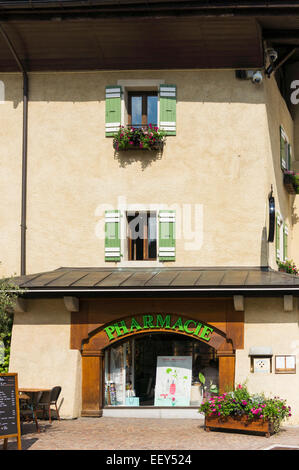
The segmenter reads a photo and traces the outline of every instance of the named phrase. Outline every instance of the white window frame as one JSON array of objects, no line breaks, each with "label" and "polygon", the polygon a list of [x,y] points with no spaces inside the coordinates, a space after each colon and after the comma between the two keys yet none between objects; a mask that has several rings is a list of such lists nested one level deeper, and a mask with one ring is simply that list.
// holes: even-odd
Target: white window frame
[{"label": "white window frame", "polygon": [[[134,267],[159,266],[163,266],[163,262],[159,260],[159,216],[158,218],[159,208],[154,209],[151,207],[144,205],[128,205],[130,206],[121,211],[122,216],[121,219],[121,253],[123,254],[122,258],[120,262],[123,267]],[[128,233],[127,212],[135,212],[142,211],[146,212],[147,211],[156,212],[156,222],[157,244],[157,259],[155,260],[136,261],[128,259]]]},{"label": "white window frame", "polygon": [[[279,248],[276,248],[277,252],[276,253],[276,257],[277,261],[279,261],[283,262],[288,260],[288,258],[284,258],[284,233],[288,233],[286,234],[289,235],[289,231],[288,226],[284,221],[280,213],[277,213],[277,223],[279,226]],[[289,249],[289,245],[288,243],[288,247]],[[279,254],[278,252],[279,249]]]},{"label": "white window frame", "polygon": [[[160,85],[165,84],[165,80],[157,79],[133,79],[129,80],[118,80],[117,85],[122,87],[121,102],[121,126],[128,126],[128,91],[157,91],[157,95],[159,92]],[[157,115],[157,126],[160,127],[160,123],[159,119],[160,115],[160,103],[158,98]]]}]

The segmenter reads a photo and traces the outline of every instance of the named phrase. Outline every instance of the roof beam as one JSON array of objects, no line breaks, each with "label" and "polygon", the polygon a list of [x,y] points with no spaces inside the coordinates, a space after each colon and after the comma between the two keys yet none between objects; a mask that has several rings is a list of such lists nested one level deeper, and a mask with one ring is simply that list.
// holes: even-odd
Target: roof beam
[{"label": "roof beam", "polygon": [[64,296],[64,303],[67,310],[67,311],[72,312],[79,312],[79,300],[77,297],[69,296]]}]

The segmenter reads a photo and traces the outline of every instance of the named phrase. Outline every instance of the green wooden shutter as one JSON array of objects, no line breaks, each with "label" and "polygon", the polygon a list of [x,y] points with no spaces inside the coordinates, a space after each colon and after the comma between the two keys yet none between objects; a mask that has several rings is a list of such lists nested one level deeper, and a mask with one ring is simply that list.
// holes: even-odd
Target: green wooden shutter
[{"label": "green wooden shutter", "polygon": [[121,124],[121,93],[122,91],[120,86],[106,86],[106,127],[105,129],[106,133],[106,137],[113,136],[118,131]]},{"label": "green wooden shutter", "polygon": [[166,135],[176,135],[176,85],[160,85],[159,94],[160,112],[159,125],[160,129],[165,131]]},{"label": "green wooden shutter", "polygon": [[121,249],[120,226],[120,210],[114,210],[112,211],[105,211],[105,261],[121,261]]},{"label": "green wooden shutter", "polygon": [[175,211],[171,210],[160,210],[159,213],[159,261],[175,261],[176,242],[175,239]]},{"label": "green wooden shutter", "polygon": [[276,258],[279,262],[280,258],[280,217],[277,213],[276,216],[276,225],[275,229],[276,233]]},{"label": "green wooden shutter", "polygon": [[287,146],[287,140],[286,135],[281,125],[280,128],[280,155],[281,169],[286,170],[287,168],[288,163]]},{"label": "green wooden shutter", "polygon": [[288,152],[287,165],[287,169],[290,170],[291,170],[291,163],[292,151],[291,146],[292,145],[288,144]]},{"label": "green wooden shutter", "polygon": [[283,231],[283,259],[285,262],[288,258],[288,229],[287,225],[284,224]]}]

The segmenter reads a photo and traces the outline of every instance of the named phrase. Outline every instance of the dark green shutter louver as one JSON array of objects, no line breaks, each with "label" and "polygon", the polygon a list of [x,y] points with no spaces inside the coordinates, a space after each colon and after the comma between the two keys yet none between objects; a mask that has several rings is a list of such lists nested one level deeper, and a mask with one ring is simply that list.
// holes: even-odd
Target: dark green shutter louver
[{"label": "dark green shutter louver", "polygon": [[160,210],[159,213],[159,261],[175,261],[176,253],[175,226],[176,215],[175,211],[171,210]]},{"label": "dark green shutter louver", "polygon": [[105,211],[105,261],[111,262],[112,261],[116,262],[121,260],[121,248],[120,225],[120,220],[121,218],[119,209],[112,211]]},{"label": "dark green shutter louver", "polygon": [[160,129],[165,131],[166,135],[176,135],[176,85],[160,85],[159,94],[160,114],[159,125]]},{"label": "dark green shutter louver", "polygon": [[110,137],[114,135],[119,130],[121,123],[121,91],[122,91],[120,86],[106,86],[106,120],[105,133],[106,137]]}]

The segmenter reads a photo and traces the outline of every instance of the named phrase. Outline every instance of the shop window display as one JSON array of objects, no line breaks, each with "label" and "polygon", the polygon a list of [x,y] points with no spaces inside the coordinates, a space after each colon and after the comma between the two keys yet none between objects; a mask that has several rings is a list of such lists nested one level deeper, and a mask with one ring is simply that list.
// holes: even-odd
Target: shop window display
[{"label": "shop window display", "polygon": [[205,343],[178,335],[156,333],[139,336],[110,347],[105,351],[105,406],[199,406],[204,399],[218,393],[218,361],[215,350]]}]

